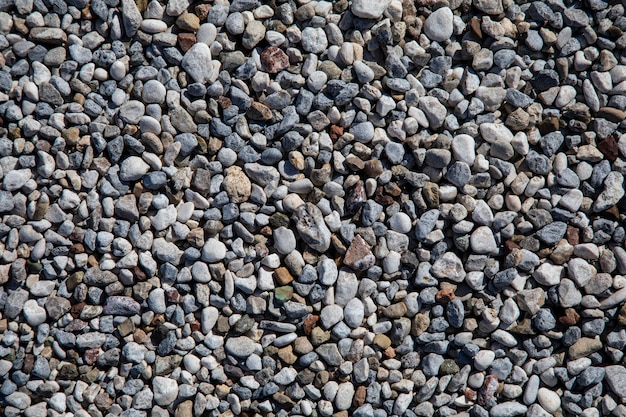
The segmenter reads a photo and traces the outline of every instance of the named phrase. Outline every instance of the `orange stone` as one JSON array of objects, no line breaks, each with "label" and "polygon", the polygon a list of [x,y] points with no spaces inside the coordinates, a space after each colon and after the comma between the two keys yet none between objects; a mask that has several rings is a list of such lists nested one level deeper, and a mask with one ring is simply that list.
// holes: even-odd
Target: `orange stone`
[{"label": "orange stone", "polygon": [[394,348],[392,347],[388,347],[384,352],[385,356],[389,358],[394,358],[396,357],[396,353]]},{"label": "orange stone", "polygon": [[274,271],[274,276],[277,282],[282,286],[286,285],[292,282],[293,278],[289,271],[284,267],[280,267]]},{"label": "orange stone", "polygon": [[329,134],[330,137],[333,142],[335,142],[343,135],[344,131],[345,130],[341,127],[336,125],[330,125]]},{"label": "orange stone", "polygon": [[362,406],[365,402],[367,393],[366,387],[364,386],[358,386],[356,390],[353,401],[355,406],[358,407]]}]

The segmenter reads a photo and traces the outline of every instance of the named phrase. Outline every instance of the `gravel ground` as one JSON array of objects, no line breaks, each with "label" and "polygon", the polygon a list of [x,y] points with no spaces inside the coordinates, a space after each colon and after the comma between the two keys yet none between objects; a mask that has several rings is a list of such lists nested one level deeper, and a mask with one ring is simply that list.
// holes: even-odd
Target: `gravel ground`
[{"label": "gravel ground", "polygon": [[203,417],[234,416],[407,417],[626,416],[626,274],[624,178],[626,171],[626,25],[623,1],[403,0],[299,1],[219,0],[197,3],[183,0],[0,0],[0,414],[9,417]]}]

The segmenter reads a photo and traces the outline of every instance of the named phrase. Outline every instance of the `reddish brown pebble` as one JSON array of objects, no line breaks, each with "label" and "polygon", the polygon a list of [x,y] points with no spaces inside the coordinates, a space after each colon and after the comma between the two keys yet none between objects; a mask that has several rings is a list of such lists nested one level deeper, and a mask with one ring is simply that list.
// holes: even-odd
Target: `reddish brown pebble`
[{"label": "reddish brown pebble", "polygon": [[147,340],[147,336],[146,334],[143,330],[139,329],[135,329],[135,330],[133,334],[133,338],[136,343],[140,343],[140,344],[146,341]]},{"label": "reddish brown pebble", "polygon": [[497,375],[491,374],[486,377],[482,386],[478,393],[477,400],[478,404],[483,405],[488,404],[489,400],[493,398],[499,386],[498,379]]},{"label": "reddish brown pebble", "polygon": [[447,303],[454,299],[455,299],[455,297],[454,290],[453,290],[449,288],[448,288],[438,291],[435,297],[436,301],[440,303]]},{"label": "reddish brown pebble", "polygon": [[475,17],[470,20],[470,27],[475,34],[479,39],[483,38],[482,32],[480,19],[476,17]]},{"label": "reddish brown pebble", "polygon": [[134,267],[132,271],[136,279],[140,281],[145,281],[147,278],[144,272],[138,267]]},{"label": "reddish brown pebble", "polygon": [[99,354],[100,350],[98,349],[90,349],[86,350],[84,355],[85,361],[88,365],[93,365],[97,361]]},{"label": "reddish brown pebble", "polygon": [[81,243],[76,243],[74,244],[73,244],[70,250],[70,252],[76,254],[80,254],[85,252],[84,245]]},{"label": "reddish brown pebble", "polygon": [[193,321],[189,323],[192,331],[200,331],[201,329],[201,323],[196,320]]},{"label": "reddish brown pebble", "polygon": [[84,329],[89,325],[85,322],[79,319],[74,319],[76,320],[73,320],[66,326],[64,330],[70,332],[82,331]]},{"label": "reddish brown pebble", "polygon": [[196,37],[194,34],[190,33],[180,33],[178,36],[178,43],[183,52],[185,52],[189,50],[196,42]]},{"label": "reddish brown pebble", "polygon": [[598,144],[598,150],[600,150],[610,162],[615,162],[619,155],[618,144],[612,136],[609,136],[608,138]]},{"label": "reddish brown pebble", "polygon": [[80,314],[86,305],[86,303],[85,302],[81,302],[73,305],[72,306],[70,310],[70,314],[75,318],[79,317]]},{"label": "reddish brown pebble", "polygon": [[360,235],[356,235],[349,247],[344,258],[344,264],[349,267],[357,271],[364,271],[375,265],[376,259],[371,251],[370,247]]},{"label": "reddish brown pebble", "polygon": [[344,131],[345,130],[341,127],[336,125],[330,125],[329,131],[329,135],[332,141],[335,142],[343,135]]},{"label": "reddish brown pebble", "polygon": [[350,190],[346,199],[346,208],[349,214],[354,214],[358,212],[358,211],[365,202],[367,198],[365,191],[365,187],[363,181],[358,181],[352,189]]},{"label": "reddish brown pebble", "polygon": [[578,313],[573,309],[568,307],[565,311],[565,315],[560,317],[559,318],[559,322],[564,325],[568,326],[572,326],[579,322],[580,317]]},{"label": "reddish brown pebble", "polygon": [[315,326],[319,319],[319,316],[315,315],[311,315],[306,319],[304,320],[303,325],[304,330],[307,335],[310,335]]},{"label": "reddish brown pebble", "polygon": [[365,402],[367,393],[366,388],[365,386],[359,386],[356,390],[354,397],[354,404],[357,408],[358,407],[362,406]]},{"label": "reddish brown pebble", "polygon": [[509,251],[514,251],[512,250],[517,249],[518,250],[522,248],[516,243],[511,240],[507,240],[506,242],[505,240],[505,245]]},{"label": "reddish brown pebble", "polygon": [[465,392],[465,396],[468,401],[475,401],[476,399],[477,394],[476,391],[475,391],[470,388],[466,388]]},{"label": "reddish brown pebble", "polygon": [[166,299],[167,301],[172,303],[176,303],[180,302],[181,298],[179,292],[174,288],[168,288],[165,292]]},{"label": "reddish brown pebble", "polygon": [[383,172],[383,166],[380,160],[370,160],[366,162],[365,163],[364,169],[366,175],[371,178],[375,178],[382,174]]},{"label": "reddish brown pebble", "polygon": [[222,109],[226,109],[230,107],[232,104],[232,102],[229,97],[221,96],[216,100]]},{"label": "reddish brown pebble", "polygon": [[34,366],[34,355],[30,354],[26,354],[28,355],[25,355],[23,364],[21,370],[26,373],[30,373],[32,370]]},{"label": "reddish brown pebble", "polygon": [[566,238],[569,244],[573,245],[577,245],[579,242],[579,232],[578,228],[571,226],[568,225],[567,228],[566,234]]},{"label": "reddish brown pebble", "polygon": [[263,51],[260,56],[261,63],[266,72],[273,73],[277,73],[284,69],[289,67],[289,59],[287,55],[279,48],[275,46],[270,46]]}]

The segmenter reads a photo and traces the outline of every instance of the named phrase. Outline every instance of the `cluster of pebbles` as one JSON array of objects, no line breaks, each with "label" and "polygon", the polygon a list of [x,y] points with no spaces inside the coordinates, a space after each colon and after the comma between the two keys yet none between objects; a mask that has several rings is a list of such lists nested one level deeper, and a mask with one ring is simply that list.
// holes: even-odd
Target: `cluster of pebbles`
[{"label": "cluster of pebbles", "polygon": [[3,416],[50,417],[355,416],[589,417],[626,415],[626,273],[624,179],[626,168],[626,20],[623,3],[606,1],[418,0],[287,1],[219,0],[198,3],[182,0],[0,0],[0,412]]}]

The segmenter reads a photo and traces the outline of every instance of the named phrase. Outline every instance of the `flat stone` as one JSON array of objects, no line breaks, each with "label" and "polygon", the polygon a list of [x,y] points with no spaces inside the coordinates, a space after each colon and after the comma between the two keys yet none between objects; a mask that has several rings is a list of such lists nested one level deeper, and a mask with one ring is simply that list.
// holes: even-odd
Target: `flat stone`
[{"label": "flat stone", "polygon": [[273,234],[274,242],[274,247],[279,254],[283,255],[287,255],[296,249],[296,239],[294,234],[292,230],[286,228],[281,226],[275,230]]},{"label": "flat stone", "polygon": [[323,344],[314,350],[320,357],[326,363],[331,366],[340,366],[343,362],[343,358],[340,353],[338,349],[336,344],[330,343],[326,343],[328,344]]},{"label": "flat stone", "polygon": [[355,389],[352,382],[344,382],[339,385],[335,399],[335,406],[337,410],[341,411],[348,410],[352,405],[353,398],[355,393]]},{"label": "flat stone", "polygon": [[[600,340],[584,337],[577,340],[573,345],[569,347],[568,354],[571,360],[575,360],[580,358],[585,357],[603,348],[603,344]],[[608,371],[607,373],[607,380],[608,378]]]},{"label": "flat stone", "polygon": [[539,284],[549,286],[558,285],[561,279],[563,268],[562,266],[552,264],[547,262],[542,264],[537,268],[533,274],[533,277]]},{"label": "flat stone", "polygon": [[344,310],[341,306],[335,305],[328,305],[323,308],[320,313],[320,322],[323,328],[329,329],[341,321],[344,317]]},{"label": "flat stone", "polygon": [[335,287],[335,302],[337,305],[344,306],[348,304],[348,302],[356,296],[359,283],[355,274],[344,268],[339,271],[338,278]]},{"label": "flat stone", "polygon": [[136,125],[140,123],[141,118],[145,113],[145,105],[141,101],[135,100],[131,100],[127,102],[127,103],[120,107],[119,113],[118,115],[121,120],[127,123]]},{"label": "flat stone", "polygon": [[490,409],[489,414],[490,417],[512,417],[524,414],[527,412],[528,408],[524,405],[513,401],[497,404]]},{"label": "flat stone", "polygon": [[3,186],[5,190],[10,191],[14,191],[18,190],[24,186],[32,176],[31,170],[27,169],[20,169],[18,170],[12,170],[6,173],[3,179]]},{"label": "flat stone", "polygon": [[318,54],[324,52],[328,46],[328,42],[326,34],[322,28],[307,27],[302,30],[302,48],[307,52]]},{"label": "flat stone", "polygon": [[252,354],[256,351],[257,347],[256,343],[247,337],[243,336],[239,337],[233,337],[227,339],[224,347],[229,354],[242,358],[246,358]]},{"label": "flat stone", "polygon": [[365,314],[364,307],[362,301],[357,298],[354,298],[348,302],[344,308],[344,312],[343,314],[345,323],[351,328],[355,328],[359,327],[362,323]]},{"label": "flat stone", "polygon": [[624,187],[623,185],[624,179],[622,174],[613,170],[607,176],[604,181],[604,189],[596,199],[593,206],[594,212],[601,212],[615,205],[624,197],[625,193]]},{"label": "flat stone", "polygon": [[139,313],[141,309],[139,303],[138,303],[130,297],[122,296],[111,296],[107,298],[104,307],[103,314],[108,315],[114,315],[131,316]]},{"label": "flat stone", "polygon": [[497,16],[503,13],[503,6],[501,0],[473,0],[472,3],[478,10],[489,15],[493,15]]}]

